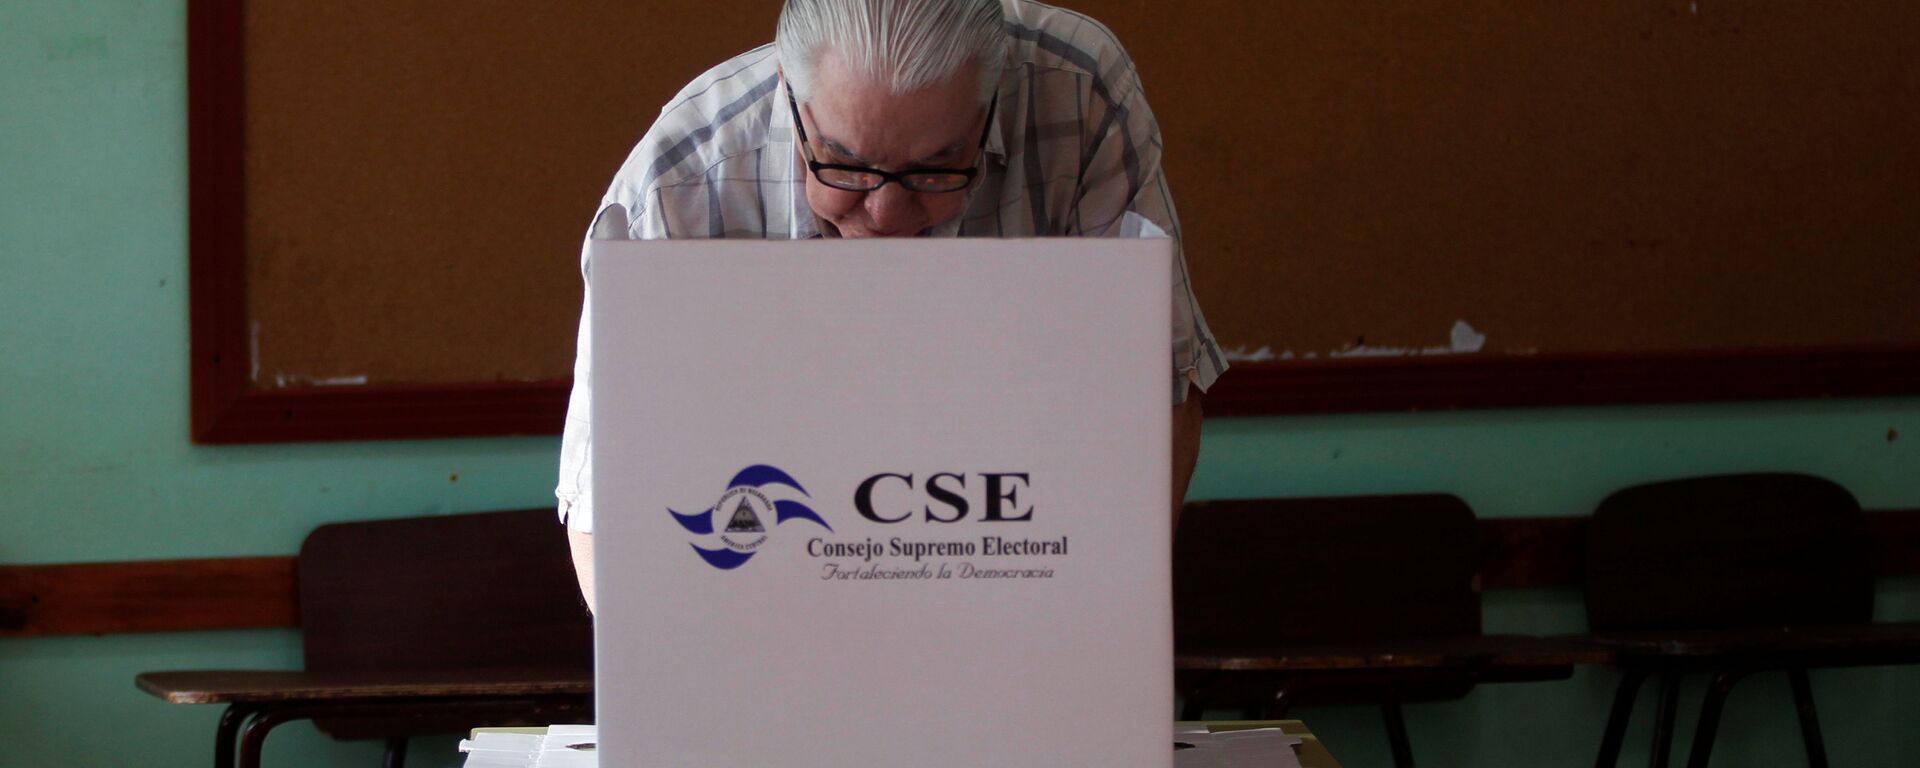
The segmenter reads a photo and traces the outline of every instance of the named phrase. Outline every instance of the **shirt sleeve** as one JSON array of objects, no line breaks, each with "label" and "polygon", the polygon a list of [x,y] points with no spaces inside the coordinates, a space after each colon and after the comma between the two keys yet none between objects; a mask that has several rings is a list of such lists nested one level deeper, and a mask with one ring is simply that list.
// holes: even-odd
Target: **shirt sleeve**
[{"label": "shirt sleeve", "polygon": [[[573,384],[563,431],[558,482],[555,489],[560,520],[575,530],[590,534],[593,529],[591,433],[591,345],[592,326],[591,290],[583,300],[573,373]],[[641,208],[620,202],[611,194],[594,219],[582,248],[581,263],[583,282],[591,283],[591,271],[586,244],[594,240],[630,240],[644,236],[647,224],[627,212]]]},{"label": "shirt sleeve", "polygon": [[1073,205],[1070,234],[1095,237],[1169,236],[1173,240],[1171,357],[1172,403],[1184,402],[1190,384],[1205,392],[1228,366],[1192,292],[1177,215],[1161,167],[1161,135],[1131,65],[1122,51],[1089,93],[1080,186]]}]

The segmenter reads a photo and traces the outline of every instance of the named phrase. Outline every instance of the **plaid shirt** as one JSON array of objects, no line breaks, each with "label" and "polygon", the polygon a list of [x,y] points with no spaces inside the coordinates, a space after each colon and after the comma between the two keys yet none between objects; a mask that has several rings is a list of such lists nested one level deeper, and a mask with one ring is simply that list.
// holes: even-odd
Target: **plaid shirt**
[{"label": "plaid shirt", "polygon": [[[1004,0],[1010,49],[998,89],[998,114],[988,136],[980,174],[961,216],[921,233],[930,236],[994,237],[1171,235],[1174,240],[1172,401],[1184,401],[1189,383],[1205,391],[1227,365],[1190,290],[1175,210],[1160,168],[1161,138],[1131,61],[1108,29],[1084,15],[1026,0]],[[591,239],[724,238],[797,239],[821,237],[821,228],[803,193],[806,168],[800,156],[773,45],[743,53],[699,76],[672,99],[616,175],[588,232]],[[590,311],[583,310],[557,493],[562,518],[583,532],[592,530],[590,438]]]}]

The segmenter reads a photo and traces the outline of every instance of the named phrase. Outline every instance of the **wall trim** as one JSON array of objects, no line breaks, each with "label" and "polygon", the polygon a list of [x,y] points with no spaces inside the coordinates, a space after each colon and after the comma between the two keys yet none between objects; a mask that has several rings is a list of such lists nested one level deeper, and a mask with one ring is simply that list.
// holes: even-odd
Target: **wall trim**
[{"label": "wall trim", "polygon": [[[294,556],[0,566],[0,637],[87,635],[176,631],[297,627],[298,622]],[[1479,520],[1482,586],[1489,588],[1573,587],[1581,581],[1586,516],[1569,517],[1487,518]],[[1876,574],[1883,576],[1920,575],[1920,509],[1868,512]]]}]

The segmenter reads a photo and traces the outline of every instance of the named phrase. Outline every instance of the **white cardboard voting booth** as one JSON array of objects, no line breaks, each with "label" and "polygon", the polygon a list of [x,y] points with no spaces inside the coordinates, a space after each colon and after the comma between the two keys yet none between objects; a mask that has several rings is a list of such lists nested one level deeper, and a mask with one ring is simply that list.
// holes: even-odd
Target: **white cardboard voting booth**
[{"label": "white cardboard voting booth", "polygon": [[1169,243],[1165,240],[1046,240],[728,241],[594,242],[591,247],[599,754],[603,766],[917,766],[922,768],[1171,766]]}]

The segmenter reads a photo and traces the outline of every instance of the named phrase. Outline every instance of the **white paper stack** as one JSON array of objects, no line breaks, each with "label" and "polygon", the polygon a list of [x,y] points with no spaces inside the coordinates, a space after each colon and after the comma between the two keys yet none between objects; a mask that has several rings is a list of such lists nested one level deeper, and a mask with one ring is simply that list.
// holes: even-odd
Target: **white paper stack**
[{"label": "white paper stack", "polygon": [[1303,739],[1285,733],[1278,728],[1261,728],[1212,732],[1204,725],[1177,725],[1174,739],[1176,744],[1175,761],[1176,768],[1301,768],[1294,749]]},{"label": "white paper stack", "polygon": [[597,728],[592,725],[555,725],[547,728],[545,734],[513,731],[476,731],[472,738],[460,742],[459,749],[468,755],[463,768],[597,768]]}]

